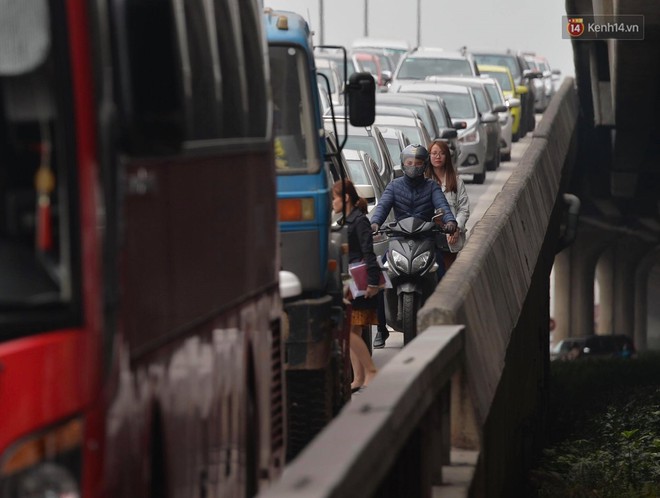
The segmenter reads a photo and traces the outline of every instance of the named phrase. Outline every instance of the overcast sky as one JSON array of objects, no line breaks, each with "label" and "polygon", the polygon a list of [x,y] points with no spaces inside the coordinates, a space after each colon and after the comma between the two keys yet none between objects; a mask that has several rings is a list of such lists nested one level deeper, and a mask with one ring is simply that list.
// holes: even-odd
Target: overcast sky
[{"label": "overcast sky", "polygon": [[[574,69],[571,42],[562,38],[562,16],[566,14],[563,0],[419,0],[421,7],[420,40],[422,46],[431,46],[454,50],[464,45],[471,49],[510,49],[530,51],[546,56],[551,66],[562,71],[562,75],[574,75]],[[353,40],[365,36],[365,1],[368,1],[368,23],[367,28],[369,37],[403,39],[415,47],[418,37],[417,0],[263,0],[266,7],[297,12],[310,20],[315,33],[314,42],[320,44],[320,34],[323,29],[324,43],[349,46]],[[325,19],[322,26],[319,15],[321,1],[323,5]]]}]

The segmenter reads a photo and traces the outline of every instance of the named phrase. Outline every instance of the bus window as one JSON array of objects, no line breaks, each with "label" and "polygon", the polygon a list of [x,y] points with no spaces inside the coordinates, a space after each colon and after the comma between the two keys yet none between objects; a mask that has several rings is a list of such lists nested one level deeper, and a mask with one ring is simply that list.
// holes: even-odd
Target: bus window
[{"label": "bus window", "polygon": [[0,276],[0,324],[3,330],[0,340],[21,331],[33,331],[72,323],[77,315],[73,307],[77,295],[75,281],[77,273],[72,264],[78,251],[74,238],[78,226],[74,215],[76,162],[72,156],[74,145],[65,141],[64,129],[72,126],[72,116],[59,105],[70,86],[66,80],[67,69],[54,56],[57,51],[50,44],[49,22],[47,17],[39,22],[29,23],[29,37],[39,41],[32,51],[28,43],[26,59],[12,63],[12,48],[4,43],[0,44]]}]

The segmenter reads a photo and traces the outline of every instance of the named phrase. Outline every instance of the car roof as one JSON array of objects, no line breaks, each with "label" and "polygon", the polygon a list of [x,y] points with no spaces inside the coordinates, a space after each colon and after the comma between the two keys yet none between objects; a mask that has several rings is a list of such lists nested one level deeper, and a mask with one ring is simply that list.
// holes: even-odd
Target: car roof
[{"label": "car roof", "polygon": [[412,115],[405,116],[405,115],[382,114],[375,117],[376,121],[374,122],[378,125],[396,126],[398,125],[405,126],[409,126],[411,125],[417,127],[421,121],[419,117]]},{"label": "car roof", "polygon": [[370,48],[387,48],[403,50],[407,51],[411,49],[409,43],[403,40],[391,39],[363,38],[360,38],[353,41],[352,47],[357,48],[369,47]]},{"label": "car roof", "polygon": [[473,77],[451,76],[434,76],[429,78],[425,81],[432,82],[444,83],[442,82],[453,84],[455,83],[460,85],[481,86],[485,83],[484,78],[480,77]]},{"label": "car roof", "polygon": [[427,100],[424,96],[418,95],[412,95],[400,93],[377,93],[376,96],[376,105],[386,105],[390,102],[395,103],[393,102],[401,103],[418,104],[426,101]]},{"label": "car roof", "polygon": [[501,72],[506,73],[506,72],[510,73],[510,69],[506,66],[498,65],[482,64],[478,64],[478,68],[482,71],[487,72]]},{"label": "car roof", "polygon": [[402,131],[396,128],[387,126],[386,125],[384,126],[379,126],[381,133],[384,138],[394,138],[399,139],[401,135],[403,135]]},{"label": "car roof", "polygon": [[398,89],[398,93],[419,92],[439,92],[462,93],[470,93],[469,89],[464,86],[453,84],[426,82],[418,82],[416,83],[408,83],[400,85]]},{"label": "car roof", "polygon": [[380,115],[378,111],[383,114],[391,116],[413,117],[421,120],[421,116],[415,110],[401,107],[394,106],[390,106],[385,104],[376,104],[376,118]]},{"label": "car roof", "polygon": [[[368,127],[356,127],[347,122],[348,130],[348,135],[359,136],[373,136],[374,134],[373,130],[374,126]],[[332,124],[333,120],[331,116],[326,115],[323,117],[324,123],[324,127],[332,130]],[[337,119],[337,130],[339,135],[343,136],[344,130],[344,124]]]},{"label": "car roof", "polygon": [[446,50],[441,48],[429,47],[418,47],[412,51],[407,54],[407,57],[441,58],[445,59],[468,60],[468,55],[456,50]]},{"label": "car roof", "polygon": [[337,64],[333,58],[327,57],[323,55],[315,54],[314,58],[315,60],[315,64],[317,68],[327,68],[338,69]]}]

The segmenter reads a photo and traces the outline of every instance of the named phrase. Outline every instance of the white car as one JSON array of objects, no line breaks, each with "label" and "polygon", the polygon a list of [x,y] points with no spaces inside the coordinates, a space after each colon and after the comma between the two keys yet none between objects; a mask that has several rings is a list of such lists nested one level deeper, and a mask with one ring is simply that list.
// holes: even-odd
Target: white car
[{"label": "white car", "polygon": [[400,85],[416,81],[423,81],[434,76],[478,76],[479,72],[476,63],[470,54],[466,52],[445,50],[434,48],[417,48],[403,56],[393,76],[390,92],[397,92]]}]

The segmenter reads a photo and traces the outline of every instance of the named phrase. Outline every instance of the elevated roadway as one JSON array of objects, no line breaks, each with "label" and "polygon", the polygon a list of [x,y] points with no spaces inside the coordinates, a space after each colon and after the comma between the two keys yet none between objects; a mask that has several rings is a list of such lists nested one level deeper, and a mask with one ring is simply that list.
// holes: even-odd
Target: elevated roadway
[{"label": "elevated roadway", "polygon": [[520,496],[527,465],[542,447],[549,364],[550,280],[554,266],[554,341],[573,335],[624,333],[633,336],[639,351],[660,344],[660,333],[649,293],[660,286],[660,159],[659,36],[660,4],[649,1],[616,2],[568,0],[568,15],[645,15],[644,41],[590,40],[574,41],[576,78],[565,80],[540,122],[516,168],[473,229],[467,245],[419,314],[420,336],[389,360],[370,387],[358,397],[289,465],[283,477],[263,497],[467,496],[482,497]]}]

